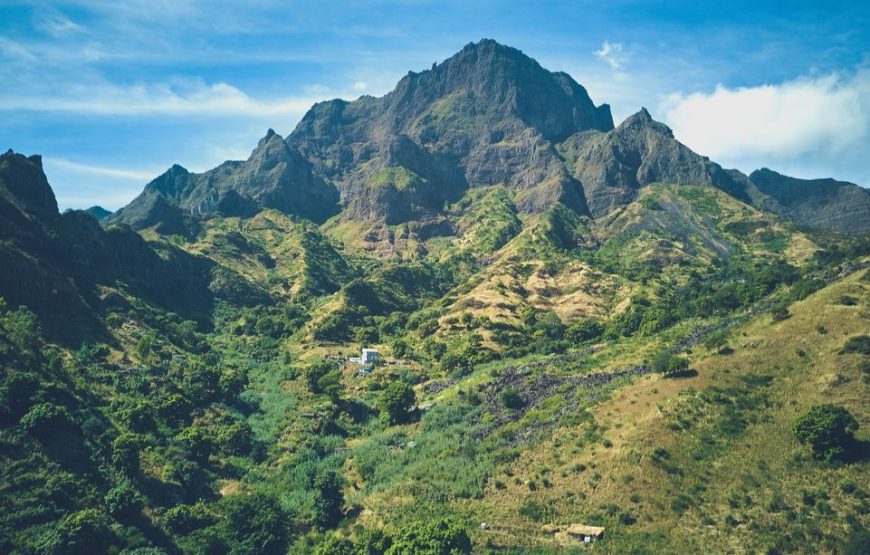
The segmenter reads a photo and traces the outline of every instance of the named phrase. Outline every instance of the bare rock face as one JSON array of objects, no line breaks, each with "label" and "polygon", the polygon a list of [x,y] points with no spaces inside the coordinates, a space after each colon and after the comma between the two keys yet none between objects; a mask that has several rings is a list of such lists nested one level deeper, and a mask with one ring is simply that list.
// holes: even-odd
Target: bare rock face
[{"label": "bare rock face", "polygon": [[833,230],[848,234],[867,233],[870,229],[870,192],[852,183],[837,181],[833,179],[818,179],[808,180],[789,177],[763,167],[748,176],[754,186],[773,201],[768,208],[801,224],[813,227]]},{"label": "bare rock face", "polygon": [[100,287],[123,288],[146,300],[168,307],[193,319],[207,318],[213,300],[208,288],[211,266],[209,262],[169,247],[161,256],[137,233],[125,226],[115,226],[104,229],[92,215],[84,211],[72,210],[59,215],[54,195],[44,173],[39,156],[24,157],[10,151],[0,157],[0,250],[0,294],[11,306],[26,305],[42,317],[43,323],[59,336],[70,337],[83,330],[98,331],[100,324],[95,315],[103,306],[99,298]]},{"label": "bare rock face", "polygon": [[181,166],[175,165],[148,184],[143,192],[127,206],[110,217],[108,221],[130,224],[135,230],[161,223],[178,234],[193,227],[186,219],[216,214],[227,216],[250,216],[265,208],[273,208],[316,221],[322,221],[337,212],[338,193],[335,187],[314,174],[310,164],[296,151],[290,148],[279,135],[270,129],[246,162],[231,161],[202,174],[191,173]]},{"label": "bare rock face", "polygon": [[574,176],[581,182],[593,217],[599,217],[634,200],[640,188],[653,182],[663,182],[679,184],[708,185],[719,188],[744,201],[751,202],[746,186],[745,177],[725,170],[705,157],[697,154],[676,140],[671,130],[665,125],[653,120],[646,108],[627,119],[615,129],[607,133],[587,132],[575,135],[560,145],[560,150],[566,158]]},{"label": "bare rock face", "polygon": [[34,155],[27,157],[14,153],[11,149],[0,156],[0,193],[9,201],[13,201],[23,211],[36,216],[52,218],[57,216],[58,209],[56,199],[43,171],[41,155]]},{"label": "bare rock face", "polygon": [[[584,88],[566,74],[550,72],[518,50],[484,39],[425,71],[407,73],[392,92],[380,98],[364,96],[354,101],[335,100],[314,104],[286,140],[270,129],[246,161],[227,162],[203,174],[194,174],[176,165],[147,185],[143,193],[129,205],[103,221],[127,223],[135,229],[153,227],[160,232],[191,236],[199,231],[198,219],[212,215],[248,217],[267,207],[320,223],[338,214],[341,219],[386,224],[438,221],[446,204],[460,199],[470,188],[496,186],[507,188],[518,211],[541,215],[561,203],[580,215],[599,218],[636,200],[640,188],[655,182],[714,186],[740,200],[810,225],[848,232],[866,230],[870,224],[866,192],[849,184],[797,180],[762,172],[752,179],[736,170],[727,170],[681,144],[666,125],[655,121],[644,108],[614,129],[609,105],[595,106]],[[49,199],[34,199],[35,205],[50,205]]]},{"label": "bare rock face", "polygon": [[564,73],[551,73],[519,51],[488,40],[469,45],[453,57],[427,71],[407,74],[392,92],[382,98],[363,97],[353,103],[337,100],[315,105],[286,141],[303,153],[322,176],[334,180],[340,191],[346,219],[385,219],[391,223],[432,215],[448,200],[456,199],[470,186],[503,185],[520,190],[519,209],[529,212],[540,212],[561,201],[584,213],[585,203],[578,183],[565,169],[553,145],[576,132],[591,129],[606,131],[614,127],[608,105],[595,107],[585,90]]}]

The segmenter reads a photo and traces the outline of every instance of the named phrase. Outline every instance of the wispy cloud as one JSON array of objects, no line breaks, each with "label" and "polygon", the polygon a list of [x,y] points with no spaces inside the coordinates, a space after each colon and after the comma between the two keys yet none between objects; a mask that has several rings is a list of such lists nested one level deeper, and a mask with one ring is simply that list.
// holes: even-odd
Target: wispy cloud
[{"label": "wispy cloud", "polygon": [[72,33],[84,32],[84,28],[70,19],[60,12],[55,10],[51,10],[39,14],[37,23],[40,29],[49,34],[55,37],[60,37]]},{"label": "wispy cloud", "polygon": [[158,169],[144,170],[139,170],[123,169],[92,165],[75,162],[62,158],[45,157],[43,160],[47,170],[58,169],[73,173],[135,181],[140,182],[151,179],[159,173]]},{"label": "wispy cloud", "polygon": [[0,54],[4,58],[13,62],[17,61],[34,62],[37,58],[30,50],[20,43],[10,39],[0,36]]},{"label": "wispy cloud", "polygon": [[605,39],[600,49],[595,52],[596,57],[604,61],[615,71],[621,70],[624,62],[623,47],[622,43],[618,42],[611,43]]},{"label": "wispy cloud", "polygon": [[84,115],[123,116],[156,115],[219,116],[236,115],[282,117],[303,115],[316,101],[331,97],[329,88],[320,88],[313,96],[264,99],[254,98],[232,85],[222,82],[211,84],[196,81],[171,84],[143,84],[128,86],[109,84],[73,87],[67,94],[55,95],[24,95],[7,93],[0,96],[0,111],[21,110],[39,112],[66,112]]}]

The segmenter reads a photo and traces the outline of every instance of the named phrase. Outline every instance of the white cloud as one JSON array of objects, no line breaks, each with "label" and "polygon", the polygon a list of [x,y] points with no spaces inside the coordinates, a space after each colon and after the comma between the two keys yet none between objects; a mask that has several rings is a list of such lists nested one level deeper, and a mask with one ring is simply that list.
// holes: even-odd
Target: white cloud
[{"label": "white cloud", "polygon": [[84,28],[71,20],[58,11],[52,11],[41,14],[38,24],[42,30],[55,37],[59,37],[71,33],[76,33],[84,31]]},{"label": "white cloud", "polygon": [[601,47],[602,48],[595,52],[596,57],[604,61],[615,71],[619,71],[622,67],[624,60],[622,43],[617,42],[613,43],[605,40]]},{"label": "white cloud", "polygon": [[281,117],[286,116],[301,116],[317,101],[325,97],[327,91],[312,96],[265,99],[253,98],[237,88],[222,82],[209,85],[198,81],[184,83],[162,84],[143,84],[128,86],[106,84],[72,87],[66,95],[25,95],[8,93],[0,95],[0,111],[20,110],[42,112],[67,112],[82,115],[116,115],[129,116],[152,115],[226,116],[233,115]]},{"label": "white cloud", "polygon": [[817,77],[806,77],[782,83],[732,89],[720,85],[711,93],[673,94],[663,102],[660,111],[679,139],[693,149],[714,158],[735,159],[764,156],[780,159],[793,159],[813,153],[835,156],[860,146],[867,140],[870,129],[870,70],[865,69],[849,75],[835,73]]},{"label": "white cloud", "polygon": [[98,166],[79,163],[62,158],[45,157],[43,161],[47,171],[58,170],[62,170],[73,173],[111,178],[137,181],[150,180],[161,172],[154,170],[140,171],[135,170]]},{"label": "white cloud", "polygon": [[33,53],[24,46],[17,42],[7,38],[0,36],[0,53],[2,57],[12,61],[34,62],[37,58]]},{"label": "white cloud", "polygon": [[361,81],[357,81],[352,85],[352,89],[356,91],[363,91],[367,89],[368,87],[367,83]]}]

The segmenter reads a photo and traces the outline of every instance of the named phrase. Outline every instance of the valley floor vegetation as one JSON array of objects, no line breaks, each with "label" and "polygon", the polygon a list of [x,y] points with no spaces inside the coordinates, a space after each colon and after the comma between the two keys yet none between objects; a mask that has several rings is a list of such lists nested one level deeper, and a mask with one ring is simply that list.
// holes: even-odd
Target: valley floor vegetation
[{"label": "valley floor vegetation", "polygon": [[[607,553],[866,553],[870,537],[870,412],[870,242],[796,228],[747,207],[708,187],[654,185],[622,215],[595,225],[557,209],[533,220],[517,214],[510,194],[476,190],[451,209],[462,215],[464,231],[458,238],[433,237],[385,259],[360,248],[340,221],[318,226],[268,210],[250,219],[213,218],[192,238],[142,232],[155,249],[212,261],[210,288],[220,293],[211,306],[179,308],[146,291],[141,296],[119,286],[100,288],[94,327],[67,328],[45,308],[0,304],[0,552],[22,554],[102,553],[323,554],[561,553],[571,550]],[[553,531],[574,524],[604,526],[605,538],[588,546]],[[349,361],[363,346],[379,349],[382,360],[370,368]],[[663,206],[681,215],[661,220]]]}]

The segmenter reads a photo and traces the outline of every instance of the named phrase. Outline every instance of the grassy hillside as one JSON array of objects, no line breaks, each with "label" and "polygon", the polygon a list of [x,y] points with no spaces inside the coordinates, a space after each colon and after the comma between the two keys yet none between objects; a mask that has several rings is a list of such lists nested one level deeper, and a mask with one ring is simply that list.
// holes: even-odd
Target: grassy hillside
[{"label": "grassy hillside", "polygon": [[[645,189],[638,201],[598,222],[561,207],[533,216],[520,214],[509,191],[500,187],[473,189],[435,220],[393,226],[333,220],[319,226],[268,209],[249,219],[210,217],[191,238],[117,229],[107,232],[136,246],[137,257],[115,275],[88,267],[88,313],[104,332],[61,343],[31,309],[0,305],[0,504],[10,509],[0,518],[0,553],[342,553],[350,541],[360,553],[417,553],[427,541],[478,552],[563,552],[568,549],[608,552],[842,552],[868,526],[866,453],[834,468],[820,464],[793,438],[792,423],[812,405],[828,402],[844,407],[858,420],[861,445],[868,440],[866,348],[860,341],[841,355],[849,338],[870,334],[866,264],[867,241],[801,230],[711,188],[656,184]],[[567,545],[563,528],[574,523],[606,525],[607,539],[593,546]],[[132,277],[143,260],[162,260],[166,268],[182,269],[168,283]],[[388,360],[365,374],[346,359],[364,347],[377,347]],[[171,302],[189,274],[195,281],[199,311]],[[688,361],[690,370],[668,378],[653,370],[672,359]]]},{"label": "grassy hillside", "polygon": [[[555,545],[553,536],[542,531],[541,524],[583,522],[607,525],[610,535],[592,551],[611,553],[760,552],[841,552],[852,531],[868,527],[868,449],[870,414],[865,355],[841,353],[848,338],[870,333],[869,288],[866,273],[858,272],[791,306],[789,319],[774,324],[768,314],[732,329],[725,340],[730,348],[723,352],[700,347],[690,355],[695,376],[675,379],[652,376],[641,378],[589,410],[588,421],[595,423],[595,437],[589,437],[590,426],[562,426],[540,445],[523,452],[487,489],[484,500],[473,504],[476,516],[493,524],[492,544],[513,546],[518,536],[529,546]],[[833,403],[846,407],[860,423],[859,440],[865,444],[854,462],[832,469],[813,460],[792,434],[793,421],[814,404]],[[856,305],[843,305],[844,296],[861,299]],[[548,484],[533,490],[528,485],[535,481]]]}]

